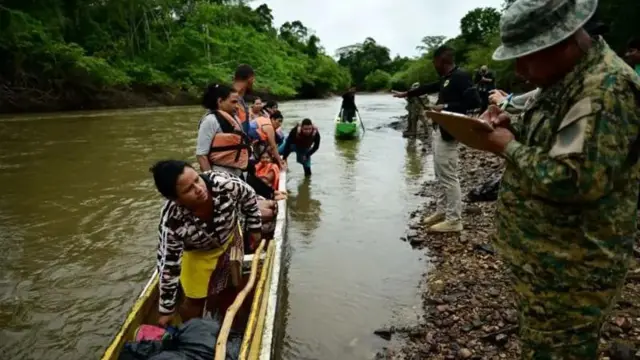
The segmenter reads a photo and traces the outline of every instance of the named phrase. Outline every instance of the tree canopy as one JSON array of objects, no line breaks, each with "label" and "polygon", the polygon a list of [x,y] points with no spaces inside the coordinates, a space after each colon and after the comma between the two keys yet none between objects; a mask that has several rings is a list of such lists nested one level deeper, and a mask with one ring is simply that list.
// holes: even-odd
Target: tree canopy
[{"label": "tree canopy", "polygon": [[[432,54],[435,49],[444,44],[452,47],[455,51],[457,64],[470,71],[474,71],[486,64],[495,74],[498,85],[504,89],[518,91],[524,89],[524,85],[515,75],[513,62],[494,62],[491,57],[495,49],[500,45],[499,26],[501,13],[516,0],[506,0],[501,10],[488,7],[472,9],[460,21],[460,35],[450,39],[438,34],[425,35],[416,47],[421,55],[411,59],[398,56],[390,61],[388,48],[369,37],[362,43],[343,47],[337,52],[338,62],[350,70],[355,85],[364,90],[407,89],[412,83],[436,81],[438,77],[432,64]],[[634,20],[640,18],[640,2],[636,0],[613,0],[601,3],[596,14],[597,19],[609,25],[610,31],[604,38],[614,50],[622,53],[629,38],[640,35]],[[389,81],[384,84],[385,77]]]},{"label": "tree canopy", "polygon": [[[229,82],[238,62],[253,65],[257,75],[256,90],[279,97],[316,97],[342,91],[352,85],[362,90],[408,89],[412,83],[436,81],[437,75],[431,61],[433,50],[444,43],[455,49],[457,64],[472,72],[486,63],[494,73],[499,87],[516,91],[522,84],[515,76],[512,62],[493,62],[490,56],[501,41],[498,32],[500,15],[515,0],[506,0],[502,9],[479,8],[469,11],[460,21],[460,35],[449,39],[440,34],[426,34],[416,48],[420,53],[415,59],[392,54],[389,48],[370,37],[337,50],[333,57],[326,54],[318,36],[300,21],[289,21],[275,28],[271,9],[265,3],[252,9],[243,0],[5,0],[0,7],[0,111],[24,111],[111,107],[125,104],[136,105],[134,93],[166,104],[194,102],[204,86],[211,82]],[[640,2],[636,0],[613,0],[600,3],[596,17],[611,27],[605,38],[614,50],[623,51],[628,38],[640,35],[634,20],[640,18]]]},{"label": "tree canopy", "polygon": [[324,52],[319,38],[299,21],[285,23],[278,29],[274,28],[272,10],[265,4],[252,9],[243,1],[215,0],[6,0],[0,7],[0,85],[0,111],[14,111],[55,110],[59,108],[99,107],[100,97],[114,91],[132,91],[157,94],[182,92],[196,98],[205,85],[212,82],[229,83],[236,66],[240,63],[252,64],[257,74],[256,90],[279,97],[316,97],[347,88],[351,82],[350,73]]}]

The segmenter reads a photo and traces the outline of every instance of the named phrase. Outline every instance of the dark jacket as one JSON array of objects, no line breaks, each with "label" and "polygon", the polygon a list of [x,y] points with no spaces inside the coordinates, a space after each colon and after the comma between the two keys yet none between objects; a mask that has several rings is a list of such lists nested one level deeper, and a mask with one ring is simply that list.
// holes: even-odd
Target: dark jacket
[{"label": "dark jacket", "polygon": [[357,108],[355,102],[355,94],[352,92],[348,92],[344,94],[343,93],[342,100],[343,98],[342,104],[342,108],[346,110],[356,110]]},{"label": "dark jacket", "polygon": [[[446,106],[445,110],[451,112],[465,114],[471,110],[482,107],[480,97],[472,81],[471,75],[459,67],[455,67],[451,72],[441,77],[439,81],[432,83],[423,85],[415,89],[408,91],[408,97],[415,97],[427,94],[439,93],[437,104],[443,104]],[[440,130],[443,140],[448,141],[455,140],[452,136],[443,129]]]},{"label": "dark jacket", "polygon": [[284,150],[282,154],[283,159],[286,159],[292,151],[291,145],[295,145],[297,151],[305,151],[305,156],[310,156],[314,154],[319,148],[320,144],[320,133],[316,128],[315,135],[310,136],[298,135],[298,127],[301,125],[296,125],[290,132],[285,142]]}]

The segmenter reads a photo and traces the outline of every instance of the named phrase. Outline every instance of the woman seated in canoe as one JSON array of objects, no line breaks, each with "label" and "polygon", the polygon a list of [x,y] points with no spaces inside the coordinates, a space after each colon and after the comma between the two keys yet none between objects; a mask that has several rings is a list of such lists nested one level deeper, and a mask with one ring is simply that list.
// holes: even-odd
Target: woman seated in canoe
[{"label": "woman seated in canoe", "polygon": [[174,160],[166,160],[156,163],[151,169],[157,189],[167,200],[162,209],[159,230],[159,242],[157,255],[159,276],[159,325],[164,326],[169,324],[175,313],[177,304],[178,288],[181,284],[185,298],[180,309],[180,314],[182,321],[202,316],[207,297],[218,294],[226,288],[230,276],[235,287],[239,285],[241,276],[241,264],[244,246],[238,220],[239,212],[243,213],[251,244],[255,248],[261,239],[262,222],[258,199],[253,189],[241,179],[226,172],[212,171],[200,174],[186,162]]}]

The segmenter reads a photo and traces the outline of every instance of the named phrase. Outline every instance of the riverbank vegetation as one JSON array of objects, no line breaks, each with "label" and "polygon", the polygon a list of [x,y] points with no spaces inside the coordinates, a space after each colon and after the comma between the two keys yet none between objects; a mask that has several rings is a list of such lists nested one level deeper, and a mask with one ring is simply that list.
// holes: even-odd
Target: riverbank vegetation
[{"label": "riverbank vegetation", "polygon": [[350,73],[324,52],[319,39],[299,21],[285,23],[278,29],[274,28],[271,10],[264,4],[252,9],[245,1],[223,0],[107,0],[103,1],[81,0],[49,1],[7,0],[0,5],[0,112],[71,110],[86,108],[94,109],[131,106],[189,104],[196,102],[202,87],[213,81],[229,83],[238,61],[252,65],[258,74],[255,86],[258,93],[265,93],[277,98],[318,97],[347,88],[351,82]]},{"label": "riverbank vegetation", "polygon": [[[460,21],[460,35],[448,39],[444,36],[435,34],[425,36],[416,48],[422,54],[416,58],[399,57],[391,58],[389,49],[369,37],[362,43],[344,47],[337,51],[338,63],[348,68],[354,82],[360,90],[375,91],[390,89],[404,90],[409,88],[412,83],[417,82],[424,83],[438,80],[438,76],[432,65],[432,51],[439,46],[445,44],[455,48],[458,65],[473,73],[483,65],[487,65],[495,75],[498,87],[511,91],[521,91],[527,87],[515,75],[513,62],[496,62],[491,59],[492,53],[500,43],[499,30],[499,22],[502,11],[516,0],[507,0],[502,9],[489,8],[479,8],[469,11]],[[596,18],[609,26],[610,30],[605,39],[614,50],[622,54],[629,38],[639,35],[635,21],[640,17],[640,3],[636,0],[612,0],[600,3]]]}]

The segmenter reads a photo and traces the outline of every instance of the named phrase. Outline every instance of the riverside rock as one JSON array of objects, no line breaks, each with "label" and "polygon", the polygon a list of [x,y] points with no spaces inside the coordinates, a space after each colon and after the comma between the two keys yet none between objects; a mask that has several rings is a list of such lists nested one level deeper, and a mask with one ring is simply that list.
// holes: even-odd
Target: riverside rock
[{"label": "riverside rock", "polygon": [[[518,338],[518,314],[507,270],[491,245],[492,237],[495,230],[493,221],[495,202],[477,202],[472,204],[463,204],[463,219],[464,231],[460,234],[431,234],[418,228],[412,243],[417,251],[425,251],[429,258],[429,263],[421,282],[423,293],[423,314],[421,322],[403,336],[404,331],[397,331],[393,339],[400,339],[399,343],[378,354],[382,359],[517,359],[521,356]],[[628,356],[629,351],[622,351],[620,344],[611,348],[612,343],[625,342],[625,349],[640,350],[640,276],[629,276],[620,299],[603,329],[600,353],[600,359]],[[462,147],[460,151],[459,174],[463,194],[488,180],[503,168],[503,160],[493,155]],[[428,181],[418,193],[429,200],[412,218],[421,220],[436,208],[432,200],[436,184]],[[408,336],[409,332],[427,334],[422,336]],[[409,246],[399,242],[399,246]]]}]

